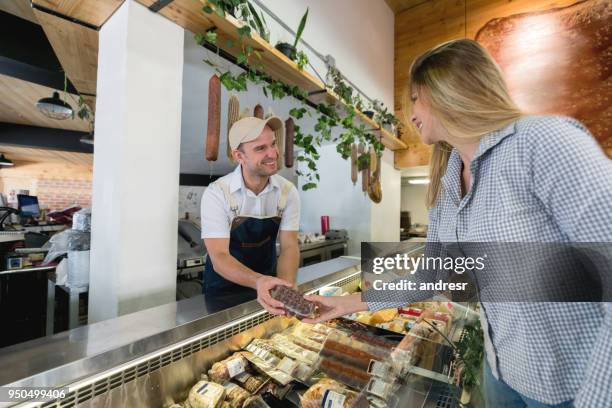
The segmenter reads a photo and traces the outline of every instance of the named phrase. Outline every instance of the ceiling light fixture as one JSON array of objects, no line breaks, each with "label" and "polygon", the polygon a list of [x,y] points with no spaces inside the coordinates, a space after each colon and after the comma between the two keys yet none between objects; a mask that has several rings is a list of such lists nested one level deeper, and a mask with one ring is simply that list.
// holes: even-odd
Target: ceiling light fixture
[{"label": "ceiling light fixture", "polygon": [[39,110],[46,116],[53,119],[62,120],[72,117],[73,113],[72,107],[67,103],[60,99],[58,91],[54,91],[52,97],[47,98],[43,98],[38,101],[36,105]]},{"label": "ceiling light fixture", "polygon": [[408,183],[414,185],[425,185],[430,183],[430,179],[428,178],[417,178],[413,179],[408,179]]},{"label": "ceiling light fixture", "polygon": [[8,159],[4,156],[5,155],[0,153],[0,166],[4,166],[8,167],[10,166],[14,166],[14,163],[10,160]]}]

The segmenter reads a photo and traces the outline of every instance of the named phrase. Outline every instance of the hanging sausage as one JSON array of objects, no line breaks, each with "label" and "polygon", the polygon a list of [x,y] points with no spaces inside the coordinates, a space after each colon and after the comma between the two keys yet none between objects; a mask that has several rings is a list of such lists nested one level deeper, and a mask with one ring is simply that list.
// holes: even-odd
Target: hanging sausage
[{"label": "hanging sausage", "polygon": [[205,157],[207,161],[217,161],[218,156],[220,133],[221,89],[221,83],[219,77],[215,74],[210,78],[209,83],[208,108],[208,122]]},{"label": "hanging sausage", "polygon": [[285,123],[285,166],[288,168],[292,168],[294,163],[294,146],[295,126],[294,122],[292,118],[288,118]]},{"label": "hanging sausage", "polygon": [[351,146],[351,180],[354,186],[355,185],[356,185],[358,177],[357,155],[357,145],[353,143]]},{"label": "hanging sausage", "polygon": [[229,99],[228,106],[227,134],[227,145],[226,154],[229,160],[233,161],[232,153],[230,144],[229,139],[229,132],[232,126],[235,122],[239,120],[240,114],[240,105],[238,97],[235,95],[231,95]]},{"label": "hanging sausage", "polygon": [[259,104],[257,104],[254,109],[254,111],[253,116],[257,118],[262,119],[264,118],[264,111],[263,107]]}]

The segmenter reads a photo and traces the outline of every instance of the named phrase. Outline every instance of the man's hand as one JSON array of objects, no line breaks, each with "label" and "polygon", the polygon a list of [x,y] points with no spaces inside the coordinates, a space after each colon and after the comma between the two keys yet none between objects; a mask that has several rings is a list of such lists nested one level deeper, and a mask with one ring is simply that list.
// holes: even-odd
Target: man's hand
[{"label": "man's hand", "polygon": [[265,309],[270,313],[276,315],[284,315],[286,314],[283,303],[276,300],[271,297],[270,292],[273,288],[279,285],[283,285],[289,287],[293,287],[293,284],[279,278],[265,275],[261,275],[256,282],[257,300],[261,305]]},{"label": "man's hand", "polygon": [[313,319],[302,319],[303,322],[312,324],[321,322],[356,312],[368,310],[367,304],[361,301],[361,294],[357,293],[349,296],[325,296],[309,295],[305,296],[306,300],[317,303],[319,307],[319,316]]}]

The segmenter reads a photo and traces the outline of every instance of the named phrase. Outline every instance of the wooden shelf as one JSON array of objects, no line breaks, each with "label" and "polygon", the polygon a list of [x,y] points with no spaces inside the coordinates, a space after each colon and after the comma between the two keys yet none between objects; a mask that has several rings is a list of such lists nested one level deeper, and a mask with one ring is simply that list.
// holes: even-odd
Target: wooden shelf
[{"label": "wooden shelf", "polygon": [[[207,14],[201,10],[205,1],[185,0],[175,0],[159,11],[160,14],[184,28],[194,33],[203,33],[209,30],[214,30],[217,34],[217,44],[223,51],[227,52],[235,57],[240,54],[238,28],[245,24],[229,15],[221,17],[214,13]],[[261,54],[261,63],[265,68],[265,73],[272,78],[293,86],[297,86],[312,95],[308,99],[314,103],[326,102],[336,104],[343,104],[340,98],[326,88],[325,84],[306,71],[299,70],[296,64],[253,31],[250,38],[245,38],[245,43]],[[406,149],[406,144],[385,129],[380,129],[377,123],[362,113],[358,112],[359,117],[365,124],[381,134],[383,144],[391,150]],[[136,0],[140,3],[148,7],[155,3],[155,0]],[[233,47],[229,47],[228,41],[233,42]]]}]

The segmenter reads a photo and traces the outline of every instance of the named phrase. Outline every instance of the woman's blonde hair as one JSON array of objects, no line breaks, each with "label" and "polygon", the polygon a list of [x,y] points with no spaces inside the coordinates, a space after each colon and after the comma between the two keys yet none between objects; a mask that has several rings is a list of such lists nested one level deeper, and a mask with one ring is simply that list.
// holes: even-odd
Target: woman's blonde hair
[{"label": "woman's blonde hair", "polygon": [[[488,133],[502,128],[520,118],[523,114],[510,97],[500,69],[488,52],[474,40],[466,39],[458,39],[441,44],[427,51],[415,59],[410,69],[409,89],[411,94],[416,91],[419,97],[427,103],[432,113],[448,132],[450,138],[477,139]],[[452,147],[445,142],[435,143],[430,164],[430,181],[427,197],[427,206],[431,209],[435,204],[441,189],[441,179],[445,174]]]}]

